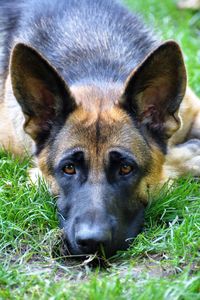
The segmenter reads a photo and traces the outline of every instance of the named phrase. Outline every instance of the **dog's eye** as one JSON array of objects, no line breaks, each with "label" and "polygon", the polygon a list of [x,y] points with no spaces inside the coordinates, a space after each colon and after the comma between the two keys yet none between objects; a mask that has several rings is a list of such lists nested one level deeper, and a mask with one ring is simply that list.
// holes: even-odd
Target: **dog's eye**
[{"label": "dog's eye", "polygon": [[121,175],[126,175],[130,174],[133,170],[133,166],[132,166],[128,164],[123,164],[120,166],[119,173]]},{"label": "dog's eye", "polygon": [[63,169],[63,171],[65,174],[72,175],[76,174],[76,169],[74,165],[75,164],[70,163],[66,165]]}]

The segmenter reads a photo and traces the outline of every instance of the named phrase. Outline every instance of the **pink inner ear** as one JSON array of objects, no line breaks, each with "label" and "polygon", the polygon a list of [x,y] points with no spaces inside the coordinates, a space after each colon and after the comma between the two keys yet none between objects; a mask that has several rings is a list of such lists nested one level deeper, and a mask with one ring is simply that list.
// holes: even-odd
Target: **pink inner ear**
[{"label": "pink inner ear", "polygon": [[162,123],[160,119],[159,113],[155,106],[154,105],[150,105],[139,115],[138,119],[139,123],[150,126],[153,130],[153,128],[155,129],[160,128],[160,127]]},{"label": "pink inner ear", "polygon": [[51,109],[49,108],[54,107],[55,102],[55,98],[54,96],[45,85],[43,82],[35,78],[30,77],[26,79],[26,86],[29,93],[34,100],[34,103],[38,105],[39,106],[45,106],[46,109]]},{"label": "pink inner ear", "polygon": [[149,106],[154,105],[159,109],[162,111],[164,110],[162,109],[166,109],[169,96],[170,94],[171,96],[173,91],[169,80],[166,79],[168,78],[160,78],[153,82],[143,91],[142,95],[141,104],[142,110]]},{"label": "pink inner ear", "polygon": [[42,98],[43,103],[49,107],[54,107],[55,103],[55,98],[53,94],[47,89],[45,88],[47,87],[41,87],[40,91],[41,95],[41,100]]},{"label": "pink inner ear", "polygon": [[151,129],[156,130],[162,129],[164,125],[168,99],[170,92],[170,84],[164,80],[160,78],[156,83],[152,82],[152,85],[148,87],[139,95],[138,100],[140,101],[139,110],[139,114],[138,121],[142,124],[148,125]]}]

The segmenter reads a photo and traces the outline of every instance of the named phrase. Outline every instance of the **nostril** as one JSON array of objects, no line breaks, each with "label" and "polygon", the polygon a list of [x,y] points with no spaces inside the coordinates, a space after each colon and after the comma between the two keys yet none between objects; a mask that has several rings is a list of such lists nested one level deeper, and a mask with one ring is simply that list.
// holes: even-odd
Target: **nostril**
[{"label": "nostril", "polygon": [[101,244],[102,245],[108,245],[111,241],[111,233],[106,231],[105,232],[84,230],[77,233],[76,238],[76,242],[78,246],[79,247],[84,251],[93,251],[91,252],[97,251]]},{"label": "nostril", "polygon": [[80,238],[76,239],[76,242],[78,246],[85,248],[89,246],[89,245],[93,243],[93,241],[87,239],[83,239],[79,237]]}]

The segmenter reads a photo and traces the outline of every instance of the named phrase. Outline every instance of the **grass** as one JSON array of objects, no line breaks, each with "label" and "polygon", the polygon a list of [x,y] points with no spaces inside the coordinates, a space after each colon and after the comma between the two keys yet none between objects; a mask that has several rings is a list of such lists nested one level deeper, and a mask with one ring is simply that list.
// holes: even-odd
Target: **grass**
[{"label": "grass", "polygon": [[[28,160],[20,161],[1,151],[0,156],[0,299],[89,299],[94,300],[125,299],[152,300],[156,299],[179,300],[200,299],[200,185],[199,180],[190,178],[181,179],[168,189],[164,187],[147,209],[144,232],[137,237],[128,251],[121,252],[109,262],[109,268],[103,270],[98,267],[92,269],[87,262],[74,260],[62,256],[60,249],[61,240],[56,215],[55,200],[50,196],[44,183],[42,181],[39,187],[31,186],[27,180],[27,170],[30,163]],[[200,96],[199,74],[200,56],[200,12],[177,11],[173,1],[165,0],[163,4],[157,0],[135,1],[128,0],[128,5],[142,14],[150,24],[154,24],[164,39],[172,38],[176,40],[182,45],[188,70],[190,84]]]}]

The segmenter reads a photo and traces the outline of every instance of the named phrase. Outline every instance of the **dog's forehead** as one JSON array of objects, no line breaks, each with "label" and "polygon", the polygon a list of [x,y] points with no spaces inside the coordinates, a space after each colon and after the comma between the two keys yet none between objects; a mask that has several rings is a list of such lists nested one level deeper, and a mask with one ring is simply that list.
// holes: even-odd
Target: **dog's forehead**
[{"label": "dog's forehead", "polygon": [[130,117],[121,108],[114,106],[109,109],[97,112],[92,110],[86,110],[82,107],[77,108],[66,121],[65,125],[59,133],[54,143],[55,145],[54,150],[55,148],[54,158],[55,156],[55,162],[61,159],[68,149],[78,148],[83,149],[91,160],[102,161],[109,150],[118,147],[120,147],[131,151],[142,164],[144,158],[147,151],[147,147],[142,136],[133,123]]},{"label": "dog's forehead", "polygon": [[105,82],[101,84],[97,83],[88,85],[89,84],[81,85],[74,85],[70,87],[70,90],[76,101],[77,105],[81,105],[86,109],[84,110],[96,112],[98,115],[100,111],[111,109],[110,108],[115,104],[117,104],[120,98],[123,93],[123,86],[117,83],[110,83]]}]

